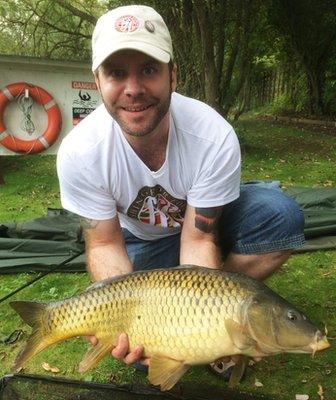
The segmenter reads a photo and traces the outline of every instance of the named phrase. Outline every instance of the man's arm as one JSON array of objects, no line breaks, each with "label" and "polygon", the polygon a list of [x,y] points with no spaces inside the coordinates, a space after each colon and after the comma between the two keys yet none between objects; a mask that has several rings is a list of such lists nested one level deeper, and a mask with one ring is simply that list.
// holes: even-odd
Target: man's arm
[{"label": "man's arm", "polygon": [[188,204],[186,211],[181,236],[180,264],[192,264],[212,268],[219,268],[222,262],[221,255],[217,240],[217,227],[219,218],[223,207],[195,208],[189,205]]},{"label": "man's arm", "polygon": [[[87,269],[93,281],[97,281],[119,275],[122,275],[133,271],[133,267],[128,257],[122,232],[118,218],[116,217],[112,219],[101,221],[81,218],[81,224],[84,230],[86,246],[87,265]],[[130,353],[128,337],[125,333],[121,333],[118,338],[118,342],[111,352],[112,356],[123,361],[127,364],[132,364],[140,360],[143,364],[148,365],[149,359],[142,359],[143,346],[136,346]],[[87,337],[93,345],[97,345],[97,338],[94,336]]]},{"label": "man's arm", "polygon": [[87,269],[93,281],[98,281],[115,276],[125,274],[133,271],[133,267],[127,255],[124,239],[118,218],[114,216],[114,218],[100,221],[81,218],[81,224],[84,230],[86,249],[87,265]]}]

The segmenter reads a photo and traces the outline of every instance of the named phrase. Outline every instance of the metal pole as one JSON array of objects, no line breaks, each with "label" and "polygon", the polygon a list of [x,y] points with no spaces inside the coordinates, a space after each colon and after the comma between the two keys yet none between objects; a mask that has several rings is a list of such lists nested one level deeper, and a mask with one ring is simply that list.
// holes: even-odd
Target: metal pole
[{"label": "metal pole", "polygon": [[11,297],[15,294],[27,287],[31,285],[35,282],[39,280],[50,273],[58,269],[74,259],[84,253],[84,249],[79,252],[71,256],[63,261],[63,262],[52,268],[48,271],[39,275],[38,277],[34,278],[5,296],[1,298],[0,299],[0,303],[1,303]]}]

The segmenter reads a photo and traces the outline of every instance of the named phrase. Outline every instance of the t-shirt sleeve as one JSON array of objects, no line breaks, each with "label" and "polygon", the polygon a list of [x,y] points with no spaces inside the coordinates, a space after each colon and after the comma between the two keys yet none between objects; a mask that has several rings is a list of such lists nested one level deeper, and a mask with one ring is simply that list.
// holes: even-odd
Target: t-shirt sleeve
[{"label": "t-shirt sleeve", "polygon": [[117,214],[116,207],[116,203],[111,194],[106,191],[99,179],[95,179],[93,172],[86,168],[77,160],[73,160],[66,150],[66,148],[61,146],[58,152],[57,159],[57,171],[59,180],[61,203],[64,208],[74,213],[86,218],[98,220],[103,220],[112,218]]},{"label": "t-shirt sleeve", "polygon": [[188,193],[187,200],[188,204],[194,207],[214,207],[224,205],[233,201],[239,197],[240,182],[241,162],[240,148],[238,140],[234,130],[231,130],[221,144],[215,146],[214,152],[208,154],[207,159],[194,182]]}]

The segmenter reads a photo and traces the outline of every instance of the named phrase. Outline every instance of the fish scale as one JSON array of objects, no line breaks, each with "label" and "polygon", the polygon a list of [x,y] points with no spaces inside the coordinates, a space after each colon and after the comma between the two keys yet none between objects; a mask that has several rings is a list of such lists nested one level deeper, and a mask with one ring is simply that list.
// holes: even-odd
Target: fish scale
[{"label": "fish scale", "polygon": [[[119,333],[124,330],[129,334],[131,348],[140,343],[144,346],[147,354],[158,352],[180,359],[192,364],[194,359],[209,359],[209,353],[213,345],[212,341],[217,339],[221,335],[214,327],[220,327],[218,321],[220,317],[233,317],[233,308],[230,302],[234,287],[233,283],[224,278],[223,283],[229,289],[226,294],[217,283],[218,276],[205,276],[190,269],[185,269],[177,276],[165,270],[155,271],[149,277],[141,275],[131,275],[122,281],[112,281],[110,285],[88,291],[78,298],[55,304],[50,312],[55,316],[49,332],[54,335],[80,335],[97,334],[98,329],[100,334],[112,334],[116,338]],[[158,306],[162,304],[164,298],[165,313],[158,312]],[[184,304],[186,299],[190,300],[188,307]],[[208,328],[198,328],[199,323]],[[220,350],[216,350],[216,356],[220,356]],[[210,346],[205,346],[203,342],[209,342]],[[134,318],[135,313],[141,317]],[[90,327],[86,326],[90,320]],[[132,319],[132,323],[127,322]],[[227,309],[223,308],[225,304]]]},{"label": "fish scale", "polygon": [[[65,300],[47,304],[32,302],[11,302],[12,306],[28,324],[33,327],[33,331],[21,353],[17,357],[14,363],[14,370],[18,369],[33,356],[52,344],[76,336],[96,335],[99,343],[90,349],[79,365],[79,370],[84,373],[91,368],[116,345],[120,333],[124,332],[128,334],[130,349],[140,344],[144,346],[144,355],[150,357],[149,376],[151,383],[160,385],[163,390],[171,388],[191,365],[208,363],[226,355],[241,354],[252,356],[261,356],[283,352],[314,352],[329,346],[327,340],[310,321],[283,299],[270,290],[262,283],[242,275],[193,266],[184,266],[179,268],[142,271],[94,284],[86,292]],[[288,317],[289,311],[296,314],[299,319],[296,325]],[[290,339],[286,345],[286,334]]]}]

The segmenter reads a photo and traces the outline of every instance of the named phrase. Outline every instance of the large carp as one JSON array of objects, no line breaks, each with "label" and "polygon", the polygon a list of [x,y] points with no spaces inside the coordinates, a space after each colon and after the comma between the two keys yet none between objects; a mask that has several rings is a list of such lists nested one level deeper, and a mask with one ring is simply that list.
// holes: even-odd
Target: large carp
[{"label": "large carp", "polygon": [[36,354],[52,344],[76,336],[96,335],[99,343],[89,350],[79,365],[79,371],[83,373],[91,368],[114,347],[121,331],[128,334],[131,349],[140,344],[144,346],[144,355],[150,358],[148,378],[152,384],[161,386],[162,390],[169,390],[192,365],[209,363],[223,356],[239,354],[257,357],[285,352],[298,353],[312,353],[330,347],[327,338],[306,316],[262,283],[240,274],[193,266],[181,266],[177,268],[137,272],[97,283],[87,289],[84,293],[62,301],[47,303],[16,301],[10,304],[31,327],[33,331],[21,353],[17,357],[12,368],[16,371]]}]

